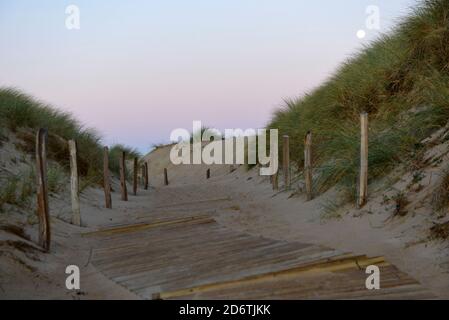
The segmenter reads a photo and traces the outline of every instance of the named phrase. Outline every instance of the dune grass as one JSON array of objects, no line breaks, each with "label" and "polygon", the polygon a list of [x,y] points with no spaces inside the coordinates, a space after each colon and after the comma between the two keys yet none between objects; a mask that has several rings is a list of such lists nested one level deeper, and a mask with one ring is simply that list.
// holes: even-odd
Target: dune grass
[{"label": "dune grass", "polygon": [[79,149],[80,173],[85,176],[96,174],[97,170],[101,169],[102,160],[99,134],[93,130],[85,127],[69,113],[61,111],[39,101],[34,98],[15,89],[7,88],[0,88],[0,124],[11,131],[16,132],[23,128],[34,130],[30,135],[20,132],[19,136],[25,140],[29,146],[28,152],[34,151],[34,131],[39,128],[47,128],[49,133],[49,156],[55,160],[62,163],[66,168],[68,166],[67,147],[64,140],[76,139]]},{"label": "dune grass", "polygon": [[0,212],[4,212],[3,211],[5,204],[13,205],[21,208],[25,208],[29,206],[31,197],[35,192],[35,172],[32,168],[22,171],[16,175],[10,175],[1,179],[0,190]]},{"label": "dune grass", "polygon": [[[70,139],[76,139],[78,146],[78,164],[83,186],[89,185],[102,183],[103,167],[103,147],[100,136],[95,130],[85,127],[70,113],[64,112],[38,100],[14,88],[0,88],[0,128],[14,132],[23,141],[22,150],[34,155],[35,143],[35,131],[39,128],[47,128],[49,133],[48,146],[48,154],[49,158],[59,163],[65,170],[69,169],[68,147],[66,141]],[[141,157],[137,151],[129,147],[121,145],[111,146],[111,172],[118,174],[118,150],[125,150],[130,157]],[[50,173],[56,182],[60,181],[62,171],[53,168]],[[55,191],[60,187],[55,186]]]},{"label": "dune grass", "polygon": [[443,174],[442,179],[440,184],[436,189],[433,194],[432,203],[434,211],[441,214],[441,213],[446,214],[449,207],[449,168],[443,172]]},{"label": "dune grass", "polygon": [[314,165],[316,169],[315,185],[317,190],[322,192],[335,185],[341,187],[350,197],[354,197],[356,192],[359,161],[360,128],[359,115],[362,111],[368,112],[370,121],[369,156],[369,178],[373,179],[386,173],[397,164],[416,161],[423,149],[422,139],[447,122],[449,117],[449,0],[429,0],[423,2],[389,34],[383,36],[348,60],[324,84],[302,97],[285,101],[285,106],[274,113],[268,127],[280,129],[279,136],[289,135],[291,143],[291,157],[301,169],[303,164],[303,142],[305,134],[310,130],[314,133]]},{"label": "dune grass", "polygon": [[[126,159],[124,160],[132,160],[137,157],[138,158],[142,157],[141,156],[141,155],[137,149],[127,146],[120,144],[115,144],[110,148],[109,153],[109,162],[110,170],[118,175],[119,174],[120,166],[120,157],[122,152],[124,151],[125,153]],[[125,171],[126,175],[126,179],[130,179],[132,175],[129,169]]]}]

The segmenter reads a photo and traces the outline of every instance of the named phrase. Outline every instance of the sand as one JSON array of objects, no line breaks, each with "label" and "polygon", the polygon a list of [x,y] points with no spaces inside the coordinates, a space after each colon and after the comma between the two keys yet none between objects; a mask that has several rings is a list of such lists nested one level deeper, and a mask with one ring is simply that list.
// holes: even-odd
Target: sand
[{"label": "sand", "polygon": [[[409,186],[414,174],[405,168],[398,168],[391,177],[395,181],[388,190],[375,191],[375,186],[370,186],[369,204],[360,210],[349,203],[330,213],[322,209],[330,201],[337,202],[340,196],[334,189],[306,203],[304,194],[291,191],[274,192],[267,177],[259,176],[257,168],[247,171],[244,166],[239,166],[232,173],[228,165],[188,165],[174,166],[168,162],[169,147],[159,148],[146,157],[150,164],[150,190],[139,189],[137,196],[129,195],[129,202],[120,201],[118,181],[114,179],[113,210],[104,209],[103,190],[92,188],[83,191],[81,198],[82,227],[70,225],[70,197],[66,191],[49,199],[52,218],[52,246],[50,254],[41,253],[35,245],[38,225],[30,223],[30,214],[13,208],[0,215],[0,225],[13,225],[22,227],[25,235],[18,235],[0,229],[0,299],[139,299],[136,295],[107,278],[90,263],[92,249],[88,239],[80,234],[107,226],[138,223],[147,215],[153,213],[164,213],[168,218],[174,211],[196,214],[206,213],[212,214],[218,223],[235,230],[274,239],[319,244],[344,251],[371,256],[383,255],[389,261],[414,278],[440,298],[449,299],[449,242],[429,240],[429,229],[436,222],[441,223],[448,220],[448,215],[435,215],[430,204],[431,194],[438,184],[437,174],[447,162],[447,145],[429,151],[428,157],[440,157],[444,160],[438,165],[430,165],[424,169],[420,188],[411,187],[407,192],[409,202],[406,216],[394,216],[394,203],[384,203],[385,194],[392,194]],[[65,289],[65,267],[72,264],[78,265],[81,270],[81,290],[76,292]],[[0,160],[4,163],[9,163],[7,157],[20,154],[12,146],[6,145],[2,149],[7,151]],[[163,168],[168,168],[169,186],[163,186]],[[206,171],[211,168],[211,178],[206,180]],[[11,163],[4,168],[10,170]]]}]

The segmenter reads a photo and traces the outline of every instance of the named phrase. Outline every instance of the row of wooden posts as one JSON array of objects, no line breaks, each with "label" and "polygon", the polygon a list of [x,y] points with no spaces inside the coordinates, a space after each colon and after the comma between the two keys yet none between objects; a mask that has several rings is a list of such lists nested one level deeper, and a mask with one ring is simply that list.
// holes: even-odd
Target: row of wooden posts
[{"label": "row of wooden posts", "polygon": [[[47,186],[47,160],[46,158],[48,133],[46,129],[39,129],[37,134],[36,143],[37,187],[37,201],[39,224],[39,244],[45,251],[49,251],[50,247],[50,227],[49,210]],[[361,113],[360,117],[361,127],[360,170],[359,192],[357,205],[360,207],[364,206],[367,200],[368,180],[368,113]],[[71,139],[68,143],[70,152],[71,184],[72,223],[76,225],[81,225],[81,220],[79,194],[79,182],[77,156],[77,142]],[[309,131],[305,136],[304,145],[304,177],[307,200],[312,200],[313,196],[313,178],[312,155],[312,132]],[[108,147],[104,147],[104,156],[103,165],[105,204],[106,208],[112,208],[110,175],[109,168],[109,151]],[[290,163],[289,136],[283,136],[283,161],[282,165],[285,189],[289,189],[291,184]],[[128,201],[128,195],[126,181],[126,153],[122,152],[120,156],[120,174],[121,200]],[[133,194],[137,196],[138,176],[138,159],[134,157],[133,166]],[[147,190],[149,186],[149,180],[148,163],[145,161],[141,169],[144,185],[144,189]],[[278,179],[278,173],[275,173],[271,178],[272,185],[274,190],[279,190]],[[164,168],[164,185],[168,185],[168,175],[167,168]],[[209,179],[211,173],[209,168],[206,172],[206,178]]]},{"label": "row of wooden posts", "polygon": [[[47,149],[48,131],[45,129],[39,129],[37,133],[36,142],[37,185],[37,208],[39,223],[39,228],[38,243],[45,251],[49,252],[51,239],[48,196],[47,177]],[[81,220],[78,164],[77,157],[77,144],[75,140],[69,140],[68,143],[70,158],[70,172],[72,219],[72,224],[81,226]],[[108,147],[104,147],[103,170],[103,183],[105,198],[105,207],[111,210],[112,206],[110,173],[109,168],[109,151]],[[120,171],[121,200],[128,201],[128,195],[126,181],[126,164],[125,166],[126,153],[122,152],[119,159]],[[138,158],[133,158],[133,194],[137,196],[138,178]],[[143,179],[144,189],[147,190],[149,186],[149,172],[148,163],[144,162],[141,169]],[[167,170],[164,169],[164,181],[167,186],[168,184]]]},{"label": "row of wooden posts", "polygon": [[[364,206],[367,203],[368,189],[368,114],[365,112],[360,113],[361,140],[360,149],[360,169],[357,205],[359,208]],[[304,141],[304,172],[305,189],[308,202],[313,199],[313,178],[312,155],[312,133],[310,130],[306,135]],[[289,189],[291,184],[289,138],[288,134],[283,137],[283,154],[282,165],[284,181],[284,185],[286,189]],[[271,178],[271,182],[274,190],[279,190],[278,179],[278,173],[275,173]]]}]

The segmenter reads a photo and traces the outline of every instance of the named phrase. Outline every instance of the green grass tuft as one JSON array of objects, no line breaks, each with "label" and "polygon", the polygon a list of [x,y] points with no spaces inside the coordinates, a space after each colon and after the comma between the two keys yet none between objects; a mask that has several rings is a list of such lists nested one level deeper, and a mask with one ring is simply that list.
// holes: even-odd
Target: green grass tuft
[{"label": "green grass tuft", "polygon": [[335,185],[346,191],[350,197],[355,197],[359,170],[360,123],[359,115],[362,110],[368,112],[370,121],[369,154],[369,180],[382,176],[399,163],[412,162],[423,147],[420,142],[432,132],[448,122],[449,116],[449,0],[429,0],[424,2],[389,35],[385,35],[344,63],[330,79],[310,93],[298,99],[286,100],[284,107],[274,113],[268,127],[280,129],[279,136],[290,135],[291,158],[301,169],[303,165],[303,138],[310,129],[314,135],[314,165],[317,174],[315,188],[322,193]]}]

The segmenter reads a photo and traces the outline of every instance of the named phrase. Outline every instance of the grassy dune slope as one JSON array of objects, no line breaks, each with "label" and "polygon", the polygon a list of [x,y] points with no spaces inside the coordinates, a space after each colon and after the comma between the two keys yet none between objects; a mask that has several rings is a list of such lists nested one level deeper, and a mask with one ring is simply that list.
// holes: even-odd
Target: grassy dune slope
[{"label": "grassy dune slope", "polygon": [[[78,146],[78,164],[81,177],[82,186],[101,184],[103,180],[103,147],[100,136],[96,131],[85,127],[70,114],[59,110],[39,101],[32,97],[15,89],[7,88],[0,88],[0,148],[12,139],[15,147],[29,157],[34,157],[35,147],[35,133],[38,128],[47,128],[49,133],[48,144],[48,156],[50,160],[49,169],[49,184],[53,181],[54,187],[52,191],[57,191],[63,183],[63,177],[67,175],[69,168],[69,154],[67,140],[76,139]],[[33,193],[33,189],[19,192],[22,184],[24,189],[34,185],[34,166],[31,161],[28,166],[21,171],[14,174],[9,173],[3,169],[0,174],[0,209],[6,203],[14,205],[25,203],[28,197]],[[112,172],[118,174],[120,151],[125,151],[130,159],[141,156],[135,149],[119,144],[110,147],[110,163]],[[2,153],[14,152],[9,149]],[[1,160],[0,165],[4,165]]]},{"label": "grassy dune slope", "polygon": [[342,187],[352,198],[355,194],[359,160],[359,115],[361,111],[368,111],[370,118],[370,152],[369,157],[370,179],[383,175],[395,165],[401,162],[412,165],[419,163],[424,147],[421,141],[433,131],[447,123],[449,116],[449,0],[426,0],[409,17],[402,21],[390,35],[385,35],[344,63],[330,79],[312,92],[300,98],[287,101],[284,108],[275,112],[268,126],[280,129],[280,135],[290,134],[292,157],[301,168],[303,159],[303,140],[307,131],[311,130],[314,135],[314,164],[317,168],[316,187],[318,191],[323,191],[335,185]]}]

